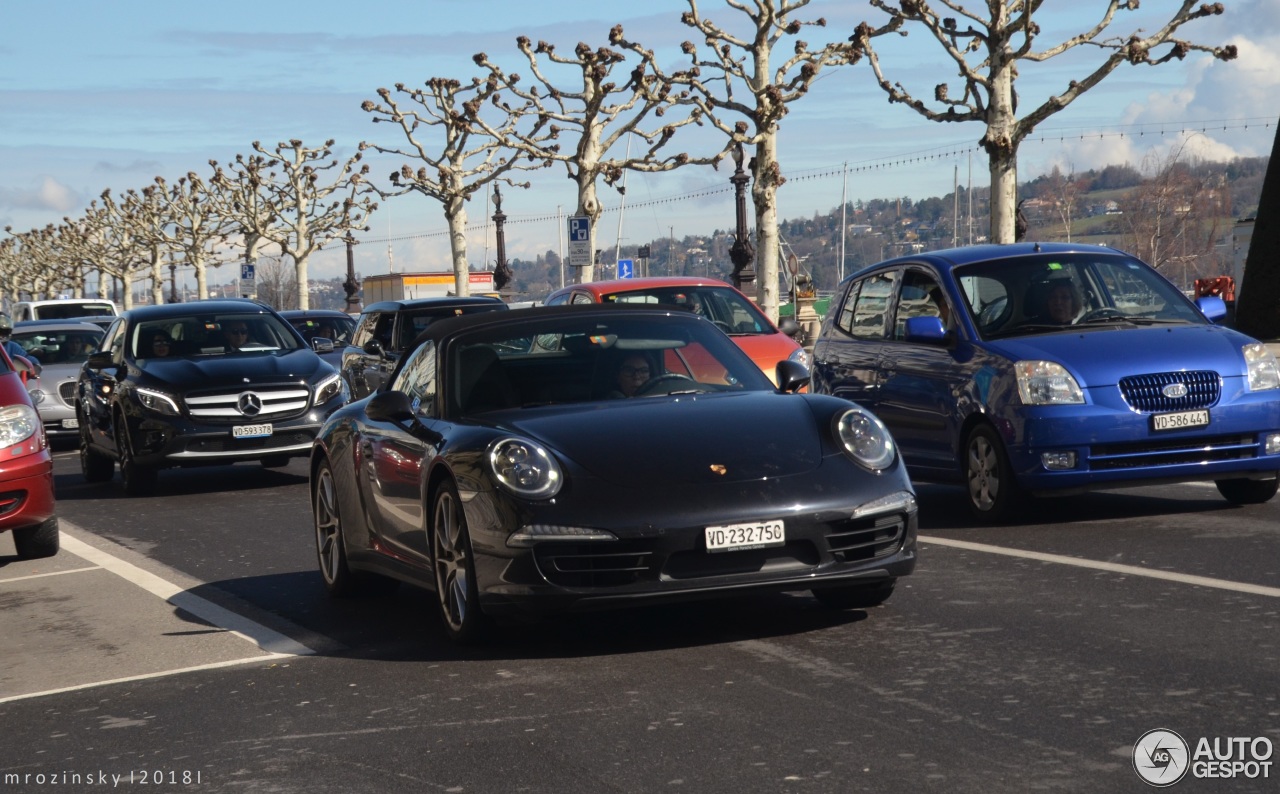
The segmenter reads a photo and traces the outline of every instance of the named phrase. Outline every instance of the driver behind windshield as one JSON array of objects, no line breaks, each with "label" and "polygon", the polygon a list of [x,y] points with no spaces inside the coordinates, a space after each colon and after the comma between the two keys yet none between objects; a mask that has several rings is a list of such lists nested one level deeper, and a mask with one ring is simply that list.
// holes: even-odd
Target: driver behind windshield
[{"label": "driver behind windshield", "polygon": [[651,372],[650,361],[641,353],[631,353],[622,359],[615,377],[615,390],[610,392],[609,398],[628,398],[636,396],[637,390],[650,379]]},{"label": "driver behind windshield", "polygon": [[1082,305],[1071,281],[1067,279],[1056,279],[1049,282],[1050,286],[1045,298],[1042,310],[1036,317],[1037,321],[1056,324],[1071,324],[1079,312]]}]

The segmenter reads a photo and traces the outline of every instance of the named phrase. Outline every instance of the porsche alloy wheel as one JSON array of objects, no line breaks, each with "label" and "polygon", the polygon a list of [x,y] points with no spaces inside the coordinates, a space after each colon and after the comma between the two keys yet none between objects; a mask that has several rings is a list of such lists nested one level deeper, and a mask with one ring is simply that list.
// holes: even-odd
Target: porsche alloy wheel
[{"label": "porsche alloy wheel", "polygon": [[1010,520],[1017,511],[1023,498],[1022,492],[1014,477],[1000,438],[994,429],[988,425],[979,425],[970,434],[965,446],[965,471],[970,507],[973,514],[983,522],[998,523]]},{"label": "porsche alloy wheel", "polygon": [[313,514],[318,563],[327,590],[334,596],[348,596],[356,590],[354,578],[349,568],[343,536],[339,505],[333,474],[330,463],[326,460],[321,462],[316,474],[316,485],[313,497]]},{"label": "porsche alloy wheel", "polygon": [[127,430],[122,417],[117,417],[116,426],[116,436],[119,464],[125,492],[131,496],[147,496],[154,492],[157,478],[156,468],[139,465],[135,462]]},{"label": "porsche alloy wheel", "polygon": [[469,644],[481,639],[487,627],[485,617],[479,607],[473,555],[462,506],[455,486],[451,481],[443,483],[436,492],[431,526],[433,561],[435,572],[436,589],[442,621],[450,638],[461,644]]}]

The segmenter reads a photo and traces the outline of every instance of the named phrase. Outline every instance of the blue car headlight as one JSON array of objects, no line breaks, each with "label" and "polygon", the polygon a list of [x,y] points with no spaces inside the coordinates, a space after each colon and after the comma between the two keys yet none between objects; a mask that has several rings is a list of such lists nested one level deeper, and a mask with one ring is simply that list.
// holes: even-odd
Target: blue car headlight
[{"label": "blue car headlight", "polygon": [[1019,394],[1023,405],[1083,404],[1083,395],[1080,387],[1072,375],[1061,365],[1055,362],[1030,360],[1016,362],[1014,366],[1017,380]]},{"label": "blue car headlight", "polygon": [[1248,379],[1248,386],[1250,391],[1262,391],[1280,388],[1280,372],[1275,355],[1262,343],[1251,343],[1242,348],[1247,367]]},{"label": "blue car headlight", "polygon": [[519,438],[509,437],[495,442],[490,448],[487,459],[494,478],[503,487],[518,497],[529,499],[549,499],[557,494],[563,483],[563,476],[559,466],[547,450],[531,441]]},{"label": "blue car headlight", "polygon": [[176,402],[171,396],[161,392],[143,388],[137,388],[135,394],[140,404],[145,408],[154,412],[167,415],[180,415],[180,411]]},{"label": "blue car headlight", "polygon": [[880,471],[892,464],[896,456],[895,445],[888,431],[878,418],[860,407],[853,407],[836,416],[834,422],[834,434],[846,454],[857,464],[872,471]]}]

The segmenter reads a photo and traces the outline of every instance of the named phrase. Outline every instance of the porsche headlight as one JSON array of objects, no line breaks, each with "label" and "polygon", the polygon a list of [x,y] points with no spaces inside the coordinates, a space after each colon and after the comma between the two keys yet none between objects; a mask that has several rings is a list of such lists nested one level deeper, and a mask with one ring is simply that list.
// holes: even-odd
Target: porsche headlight
[{"label": "porsche headlight", "polygon": [[1248,371],[1248,386],[1250,391],[1262,391],[1280,388],[1280,372],[1275,355],[1262,343],[1251,343],[1242,348]]},{"label": "porsche headlight", "polygon": [[858,464],[873,471],[879,471],[888,467],[895,459],[895,446],[890,434],[880,420],[862,408],[854,407],[837,416],[835,420],[835,435],[848,456]]},{"label": "porsche headlight", "polygon": [[142,406],[157,413],[168,415],[179,415],[180,411],[175,400],[171,396],[161,392],[143,388],[139,388],[135,392],[138,400]]},{"label": "porsche headlight", "polygon": [[340,395],[343,392],[345,385],[340,375],[335,374],[321,382],[315,389],[315,396],[314,405],[321,405]]},{"label": "porsche headlight", "polygon": [[1082,391],[1073,376],[1061,365],[1055,362],[1030,360],[1015,362],[1015,370],[1020,398],[1025,405],[1081,404],[1084,402]]},{"label": "porsche headlight", "polygon": [[39,417],[33,408],[24,404],[17,404],[0,408],[0,449],[7,449],[23,442],[32,437],[41,427]]},{"label": "porsche headlight", "polygon": [[557,463],[545,449],[529,440],[518,438],[504,438],[491,445],[488,457],[489,466],[498,483],[517,496],[530,499],[549,499],[559,491],[563,481],[563,476]]}]

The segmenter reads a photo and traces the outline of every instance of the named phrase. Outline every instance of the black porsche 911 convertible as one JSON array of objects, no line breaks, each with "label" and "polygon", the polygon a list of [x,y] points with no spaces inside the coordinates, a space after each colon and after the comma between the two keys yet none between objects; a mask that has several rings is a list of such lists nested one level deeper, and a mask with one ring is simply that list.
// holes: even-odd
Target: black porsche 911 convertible
[{"label": "black porsche 911 convertible", "polygon": [[479,640],[495,616],[546,613],[756,590],[810,590],[822,603],[838,608],[878,606],[916,565],[916,496],[889,433],[871,413],[839,397],[792,393],[808,382],[807,369],[792,361],[778,363],[777,386],[711,322],[690,313],[655,308],[589,305],[535,308],[464,316],[430,325],[379,392],[334,412],[318,434],[311,458],[311,491],[319,566],[330,593],[344,596],[381,577],[434,589],[448,634],[458,643]]}]

